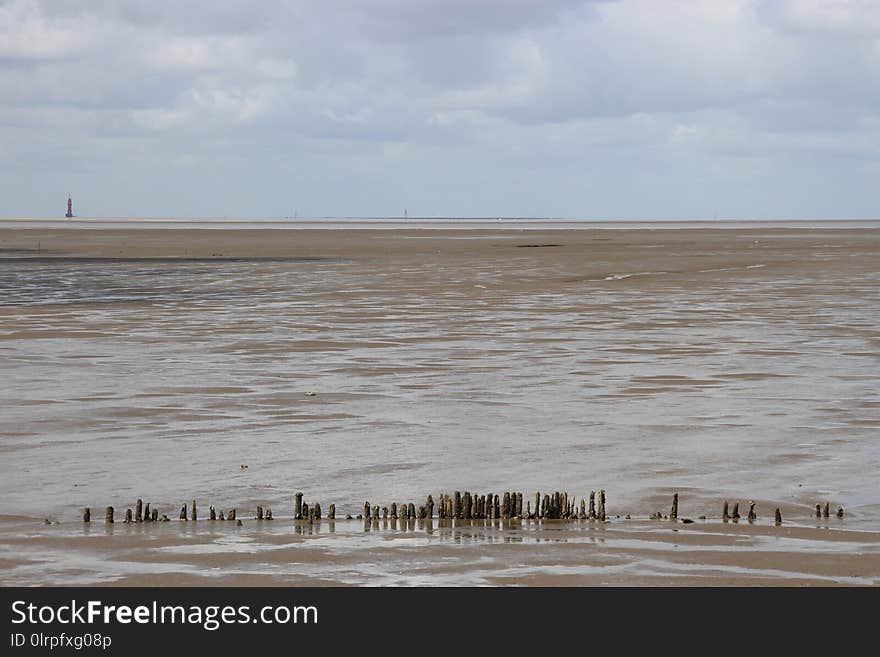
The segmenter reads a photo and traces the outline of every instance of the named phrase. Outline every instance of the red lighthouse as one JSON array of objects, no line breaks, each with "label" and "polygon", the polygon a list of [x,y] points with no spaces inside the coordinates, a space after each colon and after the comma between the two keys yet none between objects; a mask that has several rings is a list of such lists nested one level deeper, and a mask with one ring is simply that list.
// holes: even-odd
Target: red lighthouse
[{"label": "red lighthouse", "polygon": [[65,216],[68,218],[72,218],[74,216],[72,210],[72,200],[70,196],[69,197],[67,203],[67,211]]}]

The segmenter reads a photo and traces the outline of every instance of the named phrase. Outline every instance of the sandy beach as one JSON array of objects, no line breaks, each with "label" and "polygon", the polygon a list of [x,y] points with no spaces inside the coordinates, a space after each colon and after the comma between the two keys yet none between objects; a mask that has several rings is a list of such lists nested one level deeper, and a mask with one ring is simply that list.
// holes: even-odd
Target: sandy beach
[{"label": "sandy beach", "polygon": [[[880,232],[875,225],[734,225],[671,229],[519,226],[325,229],[64,226],[0,225],[0,451],[0,580],[3,584],[620,585],[877,585],[880,581],[880,442]],[[603,487],[609,492],[609,523],[485,523],[366,529],[356,520],[301,527],[290,519],[294,491],[356,515],[365,499],[383,505],[455,490],[565,490],[579,498]],[[172,517],[171,523],[104,526],[103,507],[113,504],[119,517],[141,497]],[[244,524],[176,521],[180,506],[192,500],[239,510]],[[721,503],[757,501],[758,523],[721,523]],[[666,512],[676,491],[691,525],[647,518],[657,510]],[[845,518],[814,519],[814,506],[844,507]],[[272,523],[253,521],[256,504],[276,510]],[[90,527],[79,521],[84,506],[96,514]],[[771,512],[779,506],[786,522],[775,528]]]}]

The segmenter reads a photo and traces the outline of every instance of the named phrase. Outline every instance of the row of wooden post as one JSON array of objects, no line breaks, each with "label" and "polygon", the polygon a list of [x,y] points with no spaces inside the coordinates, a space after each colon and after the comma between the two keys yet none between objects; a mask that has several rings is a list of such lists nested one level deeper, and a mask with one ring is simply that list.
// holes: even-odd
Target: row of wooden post
[{"label": "row of wooden post", "polygon": [[[559,491],[542,496],[538,491],[534,499],[534,512],[529,499],[523,514],[523,494],[518,492],[480,495],[457,491],[452,495],[440,494],[437,504],[437,519],[518,519],[606,520],[606,496],[603,488],[597,493],[591,490],[588,505],[582,497],[576,507],[575,498]],[[393,519],[407,520],[433,518],[436,505],[432,495],[428,495],[425,504],[416,508],[413,502],[380,507],[365,501],[362,515],[356,518],[375,521]],[[157,509],[150,509],[150,504],[137,499],[134,512],[130,508],[126,510],[124,523],[169,522],[168,516],[164,514],[160,517]],[[303,492],[296,492],[294,506],[294,519],[315,522],[321,519],[321,505],[316,502],[311,505],[303,501]],[[722,511],[722,522],[739,522],[739,502],[734,502],[732,509],[725,499]],[[209,507],[209,520],[236,521],[240,526],[241,520],[236,519],[236,509],[232,508],[225,514],[221,509],[218,514],[213,505]],[[669,515],[651,514],[651,518],[667,518],[677,521],[679,513],[679,495],[674,493]],[[185,504],[180,508],[179,520],[198,520],[197,500],[192,500],[189,515]],[[826,501],[824,505],[816,504],[816,518],[830,518],[830,504]],[[273,520],[272,510],[256,506],[256,520]],[[757,518],[755,501],[749,501],[748,522],[753,523]],[[114,507],[108,505],[105,512],[105,523],[114,523]],[[329,504],[327,520],[336,520],[336,504]],[[91,522],[91,509],[84,508],[83,523]],[[775,525],[782,525],[781,511],[778,507],[775,511]],[[843,507],[839,507],[836,516],[842,519],[844,515]]]}]

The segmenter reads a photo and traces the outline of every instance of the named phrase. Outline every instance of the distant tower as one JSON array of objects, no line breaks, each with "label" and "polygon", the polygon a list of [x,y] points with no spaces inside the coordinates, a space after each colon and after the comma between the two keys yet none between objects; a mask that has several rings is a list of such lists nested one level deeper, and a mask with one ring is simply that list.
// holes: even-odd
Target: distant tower
[{"label": "distant tower", "polygon": [[69,195],[67,202],[67,211],[65,216],[68,218],[72,218],[74,216],[72,210],[72,200],[70,196]]}]

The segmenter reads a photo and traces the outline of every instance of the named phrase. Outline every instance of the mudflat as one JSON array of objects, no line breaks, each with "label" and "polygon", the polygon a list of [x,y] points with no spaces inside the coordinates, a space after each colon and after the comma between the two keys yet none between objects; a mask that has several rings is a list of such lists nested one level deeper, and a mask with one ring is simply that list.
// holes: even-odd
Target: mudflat
[{"label": "mudflat", "polygon": [[[516,226],[370,228],[123,227],[5,226],[0,222],[0,445],[0,579],[3,583],[530,584],[877,584],[880,505],[876,485],[880,448],[880,231],[873,225],[726,226],[667,229]],[[459,491],[567,491],[578,499],[599,488],[608,490],[608,523],[487,523],[375,529],[353,520],[303,527],[290,520],[294,491],[337,508],[337,517],[358,513],[366,499],[381,506]],[[140,497],[173,518],[170,523],[104,526],[103,508],[114,504],[119,518]],[[244,524],[176,521],[177,510],[195,497],[201,507],[238,508]],[[758,522],[720,523],[722,501],[757,501]],[[674,491],[692,525],[647,518],[667,509]],[[827,502],[845,518],[815,519],[814,506]],[[251,519],[257,504],[275,510],[272,524]],[[84,506],[94,513],[90,527],[79,522]],[[777,506],[786,520],[780,528],[771,521]]]}]

